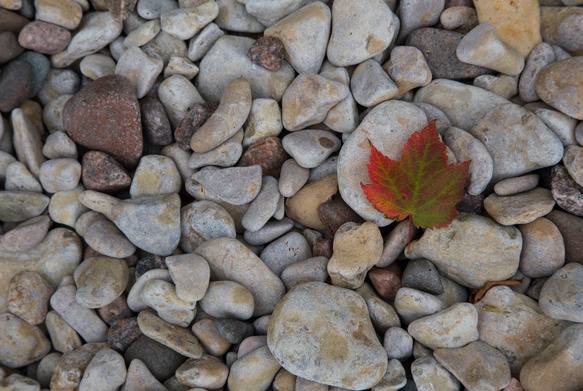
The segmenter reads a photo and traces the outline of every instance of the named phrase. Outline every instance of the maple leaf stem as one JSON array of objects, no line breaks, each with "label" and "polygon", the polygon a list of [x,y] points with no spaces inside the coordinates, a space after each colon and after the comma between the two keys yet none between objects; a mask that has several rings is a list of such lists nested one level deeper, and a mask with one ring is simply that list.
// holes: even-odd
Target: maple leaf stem
[{"label": "maple leaf stem", "polygon": [[410,213],[409,218],[409,226],[408,243],[408,252],[410,252],[411,239],[412,225],[412,216]]}]

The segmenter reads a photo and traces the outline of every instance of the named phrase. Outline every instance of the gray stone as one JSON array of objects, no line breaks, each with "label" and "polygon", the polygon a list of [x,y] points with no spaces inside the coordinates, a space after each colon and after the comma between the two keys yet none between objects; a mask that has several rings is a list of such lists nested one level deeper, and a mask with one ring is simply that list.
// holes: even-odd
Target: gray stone
[{"label": "gray stone", "polygon": [[401,361],[407,360],[412,354],[413,344],[413,340],[407,331],[399,327],[391,327],[384,333],[383,344],[389,360],[394,359]]},{"label": "gray stone", "polygon": [[42,86],[37,95],[41,103],[45,105],[49,103],[53,100],[63,95],[72,95],[79,91],[80,85],[80,78],[78,74],[69,69],[64,70],[51,68]]},{"label": "gray stone", "polygon": [[178,6],[176,2],[171,0],[139,0],[136,7],[136,10],[139,16],[147,20],[158,19],[163,13],[177,8]]},{"label": "gray stone", "polygon": [[25,252],[39,244],[46,236],[49,229],[52,224],[51,220],[47,215],[42,215],[30,219],[18,225],[3,235],[0,236],[0,252],[5,252],[9,253],[16,252]]},{"label": "gray stone", "polygon": [[570,323],[566,321],[558,321],[544,314],[537,303],[529,297],[515,292],[508,287],[498,286],[491,289],[486,294],[475,306],[478,312],[478,328],[481,341],[497,349],[506,356],[514,376],[518,375],[525,362],[546,348]]},{"label": "gray stone", "polygon": [[36,378],[41,387],[46,388],[50,387],[50,381],[57,364],[62,354],[58,352],[53,352],[48,354],[39,361],[38,366],[36,372]]},{"label": "gray stone", "polygon": [[88,245],[93,249],[106,256],[116,258],[124,258],[130,256],[135,252],[136,248],[117,228],[113,223],[105,219],[100,219],[89,226],[83,236]]},{"label": "gray stone", "polygon": [[524,69],[520,76],[520,80],[518,86],[520,97],[524,102],[533,102],[541,99],[536,91],[536,81],[541,70],[546,66],[554,62],[555,60],[555,55],[551,45],[545,42],[541,42],[532,49],[526,60]]},{"label": "gray stone", "polygon": [[191,106],[196,103],[206,103],[195,87],[188,79],[181,75],[172,75],[163,81],[158,88],[158,95],[160,100],[163,104],[173,129],[177,128]]},{"label": "gray stone", "polygon": [[183,57],[186,57],[187,53],[187,46],[185,42],[172,35],[161,30],[153,39],[143,46],[141,47],[143,51],[151,57],[160,59],[167,65],[172,55]]},{"label": "gray stone", "polygon": [[293,220],[288,218],[284,218],[281,220],[271,220],[266,223],[262,228],[258,230],[253,232],[246,230],[244,234],[244,238],[246,242],[250,244],[255,246],[262,245],[268,243],[284,234],[294,227]]},{"label": "gray stone", "polygon": [[226,353],[232,345],[220,335],[214,323],[214,320],[210,318],[206,318],[198,321],[192,326],[192,332],[198,339],[206,351],[215,356],[220,356]]},{"label": "gray stone", "polygon": [[191,39],[189,43],[187,56],[189,60],[193,61],[193,62],[201,60],[211,48],[218,39],[225,34],[216,24],[211,22],[207,25],[196,35]]},{"label": "gray stone", "polygon": [[481,23],[464,36],[457,47],[456,54],[460,61],[474,65],[481,66],[509,75],[519,75],[524,67],[524,58],[520,52],[504,42],[498,35],[495,28],[489,23]]},{"label": "gray stone", "polygon": [[180,39],[185,40],[189,39],[196,35],[199,31],[216,18],[219,13],[219,4],[215,2],[205,2],[194,8],[180,8],[164,12],[160,17],[160,24],[162,30]]},{"label": "gray stone", "polygon": [[406,37],[413,31],[421,27],[430,26],[436,24],[439,20],[440,15],[443,10],[445,4],[445,0],[424,0],[420,2],[416,0],[404,0],[399,4],[401,27],[399,34],[399,40],[402,40]]},{"label": "gray stone", "polygon": [[[177,248],[180,238],[180,198],[176,193],[150,196],[143,196],[122,201],[112,196],[86,189],[79,197],[79,201],[89,208],[105,215],[117,226],[136,247],[157,255],[169,255]],[[156,231],[156,236],[150,233]]]},{"label": "gray stone", "polygon": [[76,301],[76,294],[77,288],[73,285],[66,285],[60,287],[53,295],[50,300],[51,307],[76,331],[80,334],[83,339],[88,342],[103,342],[107,341],[108,326],[91,308],[83,307]]},{"label": "gray stone", "polygon": [[518,226],[523,238],[523,244],[520,262],[520,270],[527,276],[533,278],[546,277],[550,276],[565,263],[565,248],[562,235],[556,225],[546,218],[542,217],[527,224]]},{"label": "gray stone", "polygon": [[173,255],[166,258],[165,261],[171,277],[176,287],[176,295],[181,299],[185,301],[195,302],[201,300],[206,294],[210,278],[210,269],[205,259],[195,254],[184,254],[180,255]]},{"label": "gray stone", "polygon": [[78,217],[88,210],[78,201],[78,197],[84,189],[83,185],[79,185],[72,190],[66,191],[61,191],[54,193],[51,197],[48,209],[49,214],[52,220],[57,223],[66,225],[73,228]]},{"label": "gray stone", "polygon": [[398,89],[396,85],[382,68],[378,62],[371,59],[358,65],[353,74],[351,80],[351,90],[356,101],[361,105],[368,107],[373,107],[382,102],[394,98],[398,93]]},{"label": "gray stone", "polygon": [[303,235],[297,232],[290,232],[273,241],[261,252],[260,257],[264,264],[268,266],[276,275],[280,276],[285,268],[294,263],[308,259],[312,256],[311,248]]},{"label": "gray stone", "polygon": [[416,359],[411,365],[411,371],[415,385],[418,391],[433,391],[437,385],[439,389],[445,391],[458,391],[460,388],[460,384],[458,380],[432,357],[430,356]]},{"label": "gray stone", "polygon": [[42,193],[43,189],[40,183],[30,172],[25,165],[19,162],[13,162],[6,167],[6,179],[4,183],[4,190],[33,192]]},{"label": "gray stone", "polygon": [[[403,366],[400,361],[395,359],[388,360],[387,370],[381,381],[371,388],[372,391],[396,391],[401,389],[407,384],[407,380],[405,370]],[[337,391],[341,391],[342,390],[337,388],[336,387]]]},{"label": "gray stone", "polygon": [[483,143],[493,159],[493,177],[494,181],[523,174],[536,169],[553,165],[559,162],[563,154],[563,145],[559,139],[535,114],[520,106],[513,104],[504,104],[495,107],[490,110],[472,127],[468,129],[469,133]]},{"label": "gray stone", "polygon": [[253,98],[269,98],[280,101],[286,89],[295,77],[294,69],[285,61],[278,71],[273,72],[253,64],[248,58],[248,51],[254,41],[252,38],[225,35],[220,37],[200,62],[199,71],[196,80],[196,85],[202,96],[210,102],[218,102],[221,98],[226,85],[233,79],[240,76],[245,78],[250,82]]},{"label": "gray stone", "polygon": [[580,85],[583,78],[583,59],[579,56],[556,62],[546,66],[540,72],[536,84],[536,90],[541,100],[565,114],[579,120],[583,120],[583,106],[581,102],[583,98],[583,87]]},{"label": "gray stone", "polygon": [[499,196],[495,194],[490,195],[484,199],[484,207],[492,218],[502,225],[527,224],[547,214],[553,209],[555,202],[550,190],[538,187],[537,188],[518,194],[506,196]]},{"label": "gray stone", "polygon": [[505,387],[510,383],[511,377],[509,365],[504,355],[494,348],[481,341],[477,341],[471,343],[464,347],[449,349],[439,349],[434,352],[434,356],[437,361],[450,372],[468,389],[495,389],[499,390]]},{"label": "gray stone", "polygon": [[291,133],[283,137],[282,142],[283,147],[288,154],[291,155],[300,166],[306,168],[313,168],[318,166],[332,154],[340,149],[341,145],[341,141],[332,133],[328,131],[316,129],[306,129]]},{"label": "gray stone", "polygon": [[496,183],[494,187],[494,191],[497,195],[502,196],[517,194],[523,192],[529,191],[537,187],[539,180],[539,174],[526,174],[526,175],[504,179]]},{"label": "gray stone", "polygon": [[391,50],[391,56],[389,61],[383,65],[383,68],[397,85],[398,89],[398,96],[401,97],[411,90],[418,87],[425,86],[431,82],[432,78],[432,73],[421,51],[415,47],[411,46],[397,46]]},{"label": "gray stone", "polygon": [[553,318],[578,322],[582,322],[583,318],[583,310],[579,304],[583,296],[583,265],[576,263],[568,263],[562,268],[556,271],[545,283],[542,288],[540,293],[539,304],[544,313]]},{"label": "gray stone", "polygon": [[215,238],[205,242],[196,249],[196,253],[204,257],[209,264],[211,271],[211,280],[231,280],[239,283],[247,288],[253,295],[255,303],[254,316],[269,314],[285,293],[284,283],[253,253],[238,240],[229,238]]},{"label": "gray stone", "polygon": [[394,301],[394,306],[401,320],[404,324],[408,324],[414,321],[436,313],[445,309],[445,303],[436,296],[419,290],[404,287],[398,290]]},{"label": "gray stone", "polygon": [[479,288],[489,281],[498,281],[505,280],[512,276],[518,268],[522,243],[522,236],[517,228],[510,226],[502,226],[490,219],[479,215],[459,214],[448,227],[439,229],[427,229],[420,239],[411,243],[411,250],[404,253],[410,259],[425,258],[433,262],[441,274],[465,286],[473,288]]},{"label": "gray stone", "polygon": [[61,191],[66,191],[75,189],[79,183],[81,175],[81,165],[77,160],[68,158],[64,158],[60,159],[50,159],[41,164],[39,174],[39,179],[45,191],[49,193],[53,193]]},{"label": "gray stone", "polygon": [[228,389],[232,391],[263,391],[267,389],[281,366],[271,353],[266,345],[253,351],[235,361],[231,367],[227,382]]},{"label": "gray stone", "polygon": [[25,366],[39,360],[47,354],[51,350],[51,345],[48,339],[38,327],[29,324],[17,316],[8,312],[0,314],[0,363],[4,366],[11,368],[17,368]]},{"label": "gray stone", "polygon": [[229,167],[235,165],[239,160],[242,154],[243,149],[240,142],[233,137],[209,151],[201,153],[195,152],[192,153],[188,161],[188,167],[195,170],[208,165],[223,167]]},{"label": "gray stone", "polygon": [[282,196],[287,197],[291,197],[299,191],[308,180],[310,174],[310,170],[301,166],[293,159],[288,159],[282,164],[279,182],[279,190]]},{"label": "gray stone", "polygon": [[278,188],[278,181],[273,177],[268,175],[262,176],[262,183],[260,192],[251,202],[246,212],[241,221],[242,226],[248,231],[255,232],[262,228],[274,214],[277,208],[278,202],[280,198],[280,194]]},{"label": "gray stone", "polygon": [[429,261],[425,259],[409,260],[408,262],[402,276],[401,281],[402,286],[420,290],[436,295],[443,294],[444,290],[439,273],[435,266]]},{"label": "gray stone", "polygon": [[573,325],[564,330],[546,349],[530,358],[525,364],[520,374],[520,381],[525,389],[535,391],[542,391],[551,388],[555,388],[563,390],[574,391],[579,389],[583,383],[583,362],[579,353],[582,348],[581,344],[583,333],[583,325]]},{"label": "gray stone", "polygon": [[19,161],[27,166],[29,170],[34,176],[38,178],[40,173],[40,168],[45,159],[42,153],[42,143],[39,132],[34,124],[28,118],[22,109],[18,108],[11,111],[11,119],[13,139],[14,148]]},{"label": "gray stone", "polygon": [[463,5],[457,5],[444,9],[440,16],[440,22],[444,30],[456,30],[462,33],[466,33],[475,27],[479,24],[477,14],[475,8]]},{"label": "gray stone", "polygon": [[398,315],[393,307],[379,296],[369,283],[366,282],[356,290],[364,299],[367,305],[370,318],[375,329],[381,336],[391,327],[400,327],[401,323]]},{"label": "gray stone", "polygon": [[[161,31],[160,19],[155,19],[147,22],[142,19],[142,23],[136,28],[127,34],[127,36],[123,41],[123,46],[127,48],[134,47],[140,47],[146,44],[150,41]],[[85,62],[85,59],[81,60]]]},{"label": "gray stone", "polygon": [[78,349],[83,345],[80,337],[74,329],[56,312],[53,310],[47,313],[45,323],[48,332],[54,349],[62,353],[64,353]]},{"label": "gray stone", "polygon": [[77,159],[77,155],[78,157],[76,144],[69,138],[65,132],[61,131],[56,131],[50,134],[45,141],[42,151],[43,155],[49,159],[70,158]]},{"label": "gray stone", "polygon": [[509,99],[517,95],[518,91],[518,77],[502,74],[498,76],[490,75],[481,75],[475,78],[473,82],[473,85],[487,90],[496,93],[504,98]]},{"label": "gray stone", "polygon": [[231,31],[253,33],[262,33],[265,27],[260,23],[251,15],[247,12],[244,4],[235,0],[218,0],[219,10],[217,18],[215,19],[215,23],[221,28]]},{"label": "gray stone", "polygon": [[79,385],[79,390],[90,391],[115,391],[126,381],[126,369],[124,359],[120,354],[109,348],[103,348],[97,352],[86,367]]},{"label": "gray stone", "polygon": [[123,293],[129,280],[129,272],[126,260],[102,256],[98,256],[87,259],[83,262],[75,269],[74,276],[75,282],[77,289],[75,297],[78,304],[87,308],[99,308],[107,305],[111,303]]},{"label": "gray stone", "polygon": [[151,57],[145,53],[137,46],[133,46],[126,49],[122,54],[117,63],[114,74],[126,77],[130,81],[136,90],[136,95],[138,99],[142,98],[150,91],[163,68],[163,60]]},{"label": "gray stone", "polygon": [[139,359],[133,358],[130,363],[127,372],[126,381],[123,387],[123,391],[167,391],[167,388],[162,385],[150,371],[146,365]]},{"label": "gray stone", "polygon": [[194,202],[183,207],[181,211],[181,232],[180,247],[187,252],[191,252],[205,241],[217,237],[224,237],[235,238],[236,234],[234,221],[229,212],[219,205],[211,201],[204,201]]},{"label": "gray stone", "polygon": [[209,285],[206,293],[199,303],[200,306],[207,314],[216,318],[233,318],[241,320],[246,320],[252,317],[254,310],[254,301],[253,296],[249,290],[242,285],[233,281],[212,281]]},{"label": "gray stone", "polygon": [[[65,105],[72,96],[71,94],[63,94],[53,99],[44,106],[43,113],[43,121],[50,132],[64,132],[65,128],[63,124],[63,120],[62,116],[64,107]],[[47,142],[45,139],[45,146]],[[63,156],[66,157],[72,157],[70,156]]]},{"label": "gray stone", "polygon": [[283,128],[281,117],[281,111],[278,103],[273,99],[263,98],[253,99],[250,113],[244,127],[244,132],[243,146],[249,146],[260,139],[267,137],[279,135]]},{"label": "gray stone", "polygon": [[177,296],[174,284],[168,281],[152,279],[146,282],[142,290],[142,298],[145,304],[156,311],[159,317],[165,321],[171,324],[185,329],[192,321],[196,313],[195,303],[182,300]]},{"label": "gray stone", "polygon": [[[388,266],[394,262],[402,252],[408,244],[409,232],[409,222],[405,220],[396,224],[388,235],[384,239],[384,243],[383,252],[379,260],[375,266],[382,268]],[[418,230],[413,225],[411,228],[411,239],[416,239]]]},{"label": "gray stone", "polygon": [[399,160],[403,146],[412,134],[427,126],[427,118],[423,111],[410,103],[401,101],[388,101],[380,104],[370,111],[358,127],[350,135],[340,150],[337,167],[339,190],[343,200],[358,214],[366,220],[371,220],[381,227],[389,224],[393,221],[388,219],[369,202],[361,187],[361,183],[369,184],[367,167],[370,157],[370,151],[369,140],[384,155],[393,160]]},{"label": "gray stone", "polygon": [[329,110],[335,105],[347,97],[350,92],[348,86],[339,82],[325,78],[314,73],[302,73],[296,77],[286,90],[282,98],[282,119],[283,125],[288,131],[293,131],[305,128],[311,125],[320,123],[324,120]]},{"label": "gray stone", "polygon": [[135,282],[128,293],[127,302],[129,308],[135,312],[139,312],[148,308],[148,306],[144,300],[142,293],[146,284],[151,280],[157,280],[172,281],[169,271],[166,269],[151,269],[139,277]]},{"label": "gray stone", "polygon": [[[365,389],[371,387],[380,381],[386,372],[387,364],[386,352],[378,341],[368,315],[365,302],[360,295],[349,290],[332,286],[319,282],[309,282],[295,287],[279,302],[272,315],[268,328],[268,347],[279,363],[290,372],[307,379],[325,384],[352,389]],[[306,326],[299,329],[293,326],[297,321]]]},{"label": "gray stone", "polygon": [[161,155],[169,157],[173,160],[177,167],[184,182],[188,181],[192,176],[194,174],[195,170],[188,167],[188,163],[191,154],[180,147],[177,143],[173,143],[162,148],[160,152]]},{"label": "gray stone", "polygon": [[129,191],[132,198],[143,196],[151,196],[162,195],[170,193],[179,193],[182,183],[180,174],[173,160],[165,156],[151,154],[142,157],[135,171]]},{"label": "gray stone", "polygon": [[101,77],[114,74],[115,70],[116,63],[114,59],[109,56],[104,55],[100,54],[94,54],[86,56],[82,59],[79,65],[81,73],[92,80],[95,80]]},{"label": "gray stone", "polygon": [[88,343],[78,348],[65,354],[59,359],[53,375],[50,382],[50,389],[54,390],[63,389],[78,389],[84,372],[91,361],[99,351],[108,347],[108,345],[104,343]]},{"label": "gray stone", "polygon": [[583,148],[575,145],[569,145],[565,150],[563,157],[563,162],[566,169],[569,174],[578,185],[583,186]]},{"label": "gray stone", "polygon": [[325,282],[328,277],[327,268],[328,258],[321,256],[315,257],[296,262],[288,266],[282,271],[281,276],[282,281],[285,283],[287,289],[289,290],[298,285],[308,282],[314,281]]},{"label": "gray stone", "polygon": [[196,173],[192,178],[195,180],[222,200],[234,205],[241,205],[251,202],[258,194],[261,188],[261,175],[262,169],[260,165],[253,165],[246,167],[232,167],[223,169],[211,170],[202,170]]},{"label": "gray stone", "polygon": [[[328,126],[331,130],[342,133],[350,133],[355,129],[359,121],[357,104],[350,92],[345,98],[329,110],[323,122],[324,125]],[[329,79],[337,81],[349,86],[350,78],[346,69],[341,67],[334,67],[330,65],[330,63],[325,62],[319,75]]]},{"label": "gray stone", "polygon": [[544,108],[534,108],[533,112],[538,116],[561,141],[564,146],[574,145],[577,144],[575,136],[575,130],[578,121],[558,111],[548,108]]},{"label": "gray stone", "polygon": [[394,40],[400,25],[399,20],[393,13],[390,8],[385,2],[376,0],[368,0],[357,4],[349,0],[342,0],[333,2],[332,11],[332,30],[327,49],[327,56],[331,63],[337,66],[346,66],[358,64],[377,55],[385,50]]},{"label": "gray stone", "polygon": [[319,71],[326,54],[326,49],[330,33],[331,17],[330,9],[322,2],[316,1],[305,6],[295,11],[264,31],[264,36],[277,38],[282,42],[285,48],[286,58],[298,73],[316,73]]}]

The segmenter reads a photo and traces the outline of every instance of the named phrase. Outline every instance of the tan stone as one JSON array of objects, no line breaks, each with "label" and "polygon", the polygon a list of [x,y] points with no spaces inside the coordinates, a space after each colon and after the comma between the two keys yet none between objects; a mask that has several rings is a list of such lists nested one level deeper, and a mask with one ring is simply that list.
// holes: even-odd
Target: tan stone
[{"label": "tan stone", "polygon": [[12,368],[18,368],[32,363],[39,360],[43,357],[50,351],[51,345],[48,339],[38,327],[29,324],[14,314],[8,313],[4,313],[0,315],[0,364]]},{"label": "tan stone", "polygon": [[479,23],[489,23],[493,25],[499,37],[505,42],[517,50],[526,58],[530,52],[538,43],[542,42],[540,30],[540,12],[538,0],[474,0],[474,5],[476,9]]},{"label": "tan stone", "polygon": [[309,184],[300,189],[295,195],[286,200],[286,211],[288,216],[305,226],[313,229],[322,230],[326,229],[318,215],[317,209],[320,204],[332,198],[338,191],[337,175],[335,174]]},{"label": "tan stone", "polygon": [[251,352],[237,360],[231,367],[230,373],[228,379],[228,388],[232,391],[250,391],[265,390],[269,385],[280,368],[280,365],[270,352],[267,345]]}]

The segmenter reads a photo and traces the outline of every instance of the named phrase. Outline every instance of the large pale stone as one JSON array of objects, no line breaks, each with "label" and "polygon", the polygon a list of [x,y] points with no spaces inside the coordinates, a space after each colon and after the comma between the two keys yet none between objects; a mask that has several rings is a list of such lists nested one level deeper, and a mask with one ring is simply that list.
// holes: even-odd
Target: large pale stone
[{"label": "large pale stone", "polygon": [[370,388],[380,381],[386,372],[387,364],[386,352],[378,340],[370,320],[364,299],[355,292],[345,289],[331,286],[321,282],[310,282],[295,287],[279,302],[272,315],[268,327],[268,346],[273,355],[285,369],[294,374],[312,381],[353,390],[358,390]]},{"label": "large pale stone", "polygon": [[583,120],[583,57],[579,56],[570,58],[550,64],[541,70],[536,85],[536,90],[541,99],[548,104],[565,114],[576,119]]},{"label": "large pale stone", "polygon": [[495,194],[489,195],[484,201],[484,207],[491,217],[499,223],[504,225],[525,224],[530,223],[538,218],[547,214],[553,209],[555,202],[550,190],[538,187],[534,189],[526,192],[507,196],[499,196]]},{"label": "large pale stone", "polygon": [[502,226],[490,219],[479,215],[459,214],[448,227],[439,229],[427,229],[420,239],[412,242],[410,251],[405,252],[407,257],[412,259],[423,258],[431,260],[443,275],[465,286],[473,288],[479,288],[489,281],[499,281],[509,279],[518,269],[522,244],[522,237],[519,230],[512,226]]}]

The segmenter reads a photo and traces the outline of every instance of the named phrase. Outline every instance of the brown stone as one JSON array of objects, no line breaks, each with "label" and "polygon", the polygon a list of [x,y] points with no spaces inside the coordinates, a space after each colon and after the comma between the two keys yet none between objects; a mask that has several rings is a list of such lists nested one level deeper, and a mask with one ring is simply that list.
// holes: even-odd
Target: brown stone
[{"label": "brown stone", "polygon": [[583,218],[578,217],[560,210],[554,210],[544,216],[555,224],[563,237],[565,249],[565,262],[576,262],[583,265]]},{"label": "brown stone", "polygon": [[172,131],[168,117],[162,104],[158,98],[151,96],[147,96],[140,100],[140,105],[144,137],[147,142],[154,145],[159,145],[163,146],[171,144],[173,141]]},{"label": "brown stone", "polygon": [[329,232],[334,235],[340,226],[347,222],[363,223],[363,219],[355,212],[350,207],[342,198],[329,200],[324,202],[318,206],[318,214],[321,221]]},{"label": "brown stone", "polygon": [[39,273],[27,271],[18,273],[11,279],[8,294],[8,310],[30,324],[35,325],[42,323],[45,319],[48,310],[49,300],[53,292],[53,288]]},{"label": "brown stone", "polygon": [[18,37],[19,44],[24,48],[29,49],[44,54],[50,55],[58,53],[65,50],[71,39],[71,33],[66,29],[60,26],[42,21],[35,21],[25,26],[21,31]]},{"label": "brown stone", "polygon": [[568,212],[577,216],[583,216],[583,187],[576,183],[569,174],[565,167],[561,165],[556,165],[551,171],[551,193],[558,206]]},{"label": "brown stone", "polygon": [[125,20],[134,9],[138,0],[106,0],[107,8],[113,16],[113,17],[119,20]]},{"label": "brown stone", "polygon": [[68,135],[76,142],[90,149],[98,150],[109,153],[127,167],[134,168],[143,154],[143,139],[139,105],[134,86],[127,78],[117,75],[109,75],[98,79],[87,85],[67,101],[63,110],[63,124]]},{"label": "brown stone", "polygon": [[22,29],[26,25],[31,21],[22,16],[17,13],[1,8],[0,9],[0,32],[8,31],[18,34]]},{"label": "brown stone", "polygon": [[471,195],[465,192],[462,198],[456,205],[456,211],[463,213],[482,214],[484,210],[484,194],[475,195]]},{"label": "brown stone", "polygon": [[385,268],[378,268],[374,267],[368,272],[368,276],[378,294],[385,299],[390,301],[394,301],[398,290],[402,287],[401,282],[401,270],[397,263],[393,263]]},{"label": "brown stone", "polygon": [[123,293],[109,304],[105,306],[101,307],[97,309],[98,315],[110,326],[123,319],[127,319],[135,315],[129,308],[127,302],[127,294]]},{"label": "brown stone", "polygon": [[106,193],[114,193],[129,188],[131,184],[131,178],[123,166],[111,156],[104,152],[98,151],[90,151],[85,154],[82,161],[82,180],[83,184],[87,190],[93,190]]},{"label": "brown stone", "polygon": [[20,106],[26,99],[30,90],[32,78],[32,66],[27,62],[20,60],[15,60],[3,68],[0,77],[0,111],[7,113],[13,109]]},{"label": "brown stone", "polygon": [[92,248],[88,246],[88,247],[85,248],[83,255],[83,260],[86,260],[93,257],[99,256],[103,256],[103,254]]},{"label": "brown stone", "polygon": [[143,334],[139,328],[137,320],[137,317],[132,317],[119,320],[110,327],[108,333],[108,344],[114,349],[121,352],[125,352],[126,349]]},{"label": "brown stone", "polygon": [[5,31],[0,33],[0,64],[6,63],[15,58],[23,52],[24,52],[24,48],[18,44],[18,40],[15,34],[9,31]]},{"label": "brown stone", "polygon": [[191,150],[190,143],[193,134],[203,125],[216,109],[219,105],[215,104],[204,104],[196,103],[187,109],[188,111],[174,132],[174,136],[179,146],[185,150]]},{"label": "brown stone", "polygon": [[331,258],[332,254],[333,240],[332,238],[323,238],[316,241],[313,247],[313,257],[322,256],[329,258]]},{"label": "brown stone", "polygon": [[248,57],[251,62],[271,71],[277,71],[282,65],[285,53],[285,49],[283,44],[279,39],[272,37],[261,37],[252,44],[249,50]]},{"label": "brown stone", "polygon": [[263,176],[267,175],[279,178],[282,165],[288,157],[288,155],[283,148],[281,141],[277,136],[271,136],[256,141],[244,152],[239,162],[238,166],[249,166],[259,164],[262,168],[262,174]]}]

